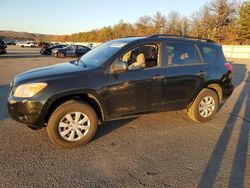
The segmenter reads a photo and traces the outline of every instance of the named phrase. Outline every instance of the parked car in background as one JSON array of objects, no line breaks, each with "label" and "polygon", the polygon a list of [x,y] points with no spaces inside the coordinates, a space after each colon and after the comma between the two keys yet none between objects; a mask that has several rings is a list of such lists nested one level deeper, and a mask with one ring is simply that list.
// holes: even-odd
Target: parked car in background
[{"label": "parked car in background", "polygon": [[53,44],[46,42],[38,42],[38,46],[39,48],[43,48],[46,47],[47,48]]},{"label": "parked car in background", "polygon": [[233,68],[231,64],[227,63],[220,45],[208,39],[193,37],[169,35],[154,35],[152,36],[123,38],[103,43],[78,59],[70,62],[59,64],[22,73],[16,76],[12,83],[12,90],[9,96],[8,105],[10,116],[16,120],[30,125],[34,128],[41,128],[47,125],[47,130],[50,140],[55,144],[62,147],[69,148],[88,143],[93,137],[100,123],[112,120],[138,116],[156,112],[186,109],[188,116],[193,120],[201,123],[211,120],[220,108],[220,104],[233,93],[232,74]]},{"label": "parked car in background", "polygon": [[7,53],[6,49],[7,47],[6,43],[1,39],[0,40],[0,54],[4,54]]},{"label": "parked car in background", "polygon": [[15,40],[8,40],[4,42],[8,45],[16,45],[16,44]]},{"label": "parked car in background", "polygon": [[67,46],[68,45],[60,44],[58,45],[51,45],[43,47],[40,51],[40,54],[45,55],[51,55],[52,50],[57,49],[63,48]]},{"label": "parked car in background", "polygon": [[63,58],[66,57],[79,57],[83,55],[91,50],[89,47],[78,45],[69,45],[65,47],[60,49],[56,49],[52,50],[52,56]]},{"label": "parked car in background", "polygon": [[24,42],[20,42],[16,44],[19,45],[21,47],[35,47],[38,45],[33,41],[26,41]]}]

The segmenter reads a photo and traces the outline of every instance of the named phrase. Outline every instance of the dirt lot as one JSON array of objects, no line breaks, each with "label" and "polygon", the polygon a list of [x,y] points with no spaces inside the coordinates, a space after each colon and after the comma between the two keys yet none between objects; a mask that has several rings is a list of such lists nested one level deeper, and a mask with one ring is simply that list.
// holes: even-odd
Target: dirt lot
[{"label": "dirt lot", "polygon": [[154,114],[132,119],[109,122],[100,126],[96,136],[92,142],[85,146],[70,150],[63,150],[56,147],[49,142],[45,129],[33,131],[24,125],[14,121],[9,118],[6,107],[6,102],[10,88],[9,84],[14,75],[29,69],[66,61],[69,59],[61,59],[40,56],[37,49],[13,47],[8,47],[8,54],[0,56],[0,139],[0,187],[77,187],[171,187],[250,187],[250,148],[249,144],[250,136],[250,62],[234,63],[234,83],[236,88],[232,96],[226,102],[213,120],[203,124],[198,124],[190,121],[184,112],[170,112]]}]

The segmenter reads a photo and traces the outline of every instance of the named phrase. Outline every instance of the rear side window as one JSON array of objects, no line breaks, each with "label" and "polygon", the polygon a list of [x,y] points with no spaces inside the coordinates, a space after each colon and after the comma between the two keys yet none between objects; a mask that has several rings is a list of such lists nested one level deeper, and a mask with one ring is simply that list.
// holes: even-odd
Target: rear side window
[{"label": "rear side window", "polygon": [[78,46],[78,50],[82,50],[86,51],[88,49],[86,47],[82,46]]},{"label": "rear side window", "polygon": [[67,51],[73,51],[75,49],[71,46],[70,45],[67,49]]},{"label": "rear side window", "polygon": [[183,65],[199,63],[200,62],[195,48],[193,44],[185,43],[181,43],[169,42],[171,43],[167,43],[166,49],[167,53],[167,64],[169,65],[173,64],[174,65]]},{"label": "rear side window", "polygon": [[200,45],[199,47],[202,54],[203,58],[206,64],[207,63],[213,63],[215,61],[216,55],[216,49],[213,47],[212,46]]}]

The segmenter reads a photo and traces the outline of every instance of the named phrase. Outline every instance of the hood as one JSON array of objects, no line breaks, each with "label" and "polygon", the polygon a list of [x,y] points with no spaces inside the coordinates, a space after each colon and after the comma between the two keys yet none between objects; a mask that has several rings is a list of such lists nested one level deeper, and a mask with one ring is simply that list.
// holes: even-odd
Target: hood
[{"label": "hood", "polygon": [[46,82],[47,80],[63,78],[68,77],[72,77],[76,75],[76,73],[80,73],[80,72],[89,70],[91,68],[86,67],[82,67],[74,65],[73,63],[67,62],[68,63],[63,63],[45,67],[39,68],[24,72],[18,75],[14,78],[13,85],[16,86],[24,83],[35,82]]}]

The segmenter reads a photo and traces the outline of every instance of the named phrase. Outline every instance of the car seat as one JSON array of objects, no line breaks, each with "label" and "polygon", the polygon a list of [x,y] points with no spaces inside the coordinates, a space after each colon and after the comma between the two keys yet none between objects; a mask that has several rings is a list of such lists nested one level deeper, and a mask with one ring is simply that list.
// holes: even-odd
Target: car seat
[{"label": "car seat", "polygon": [[136,62],[135,62],[129,66],[129,70],[138,69],[146,67],[145,60],[145,55],[143,53],[139,53],[141,54],[138,54],[136,58]]}]

